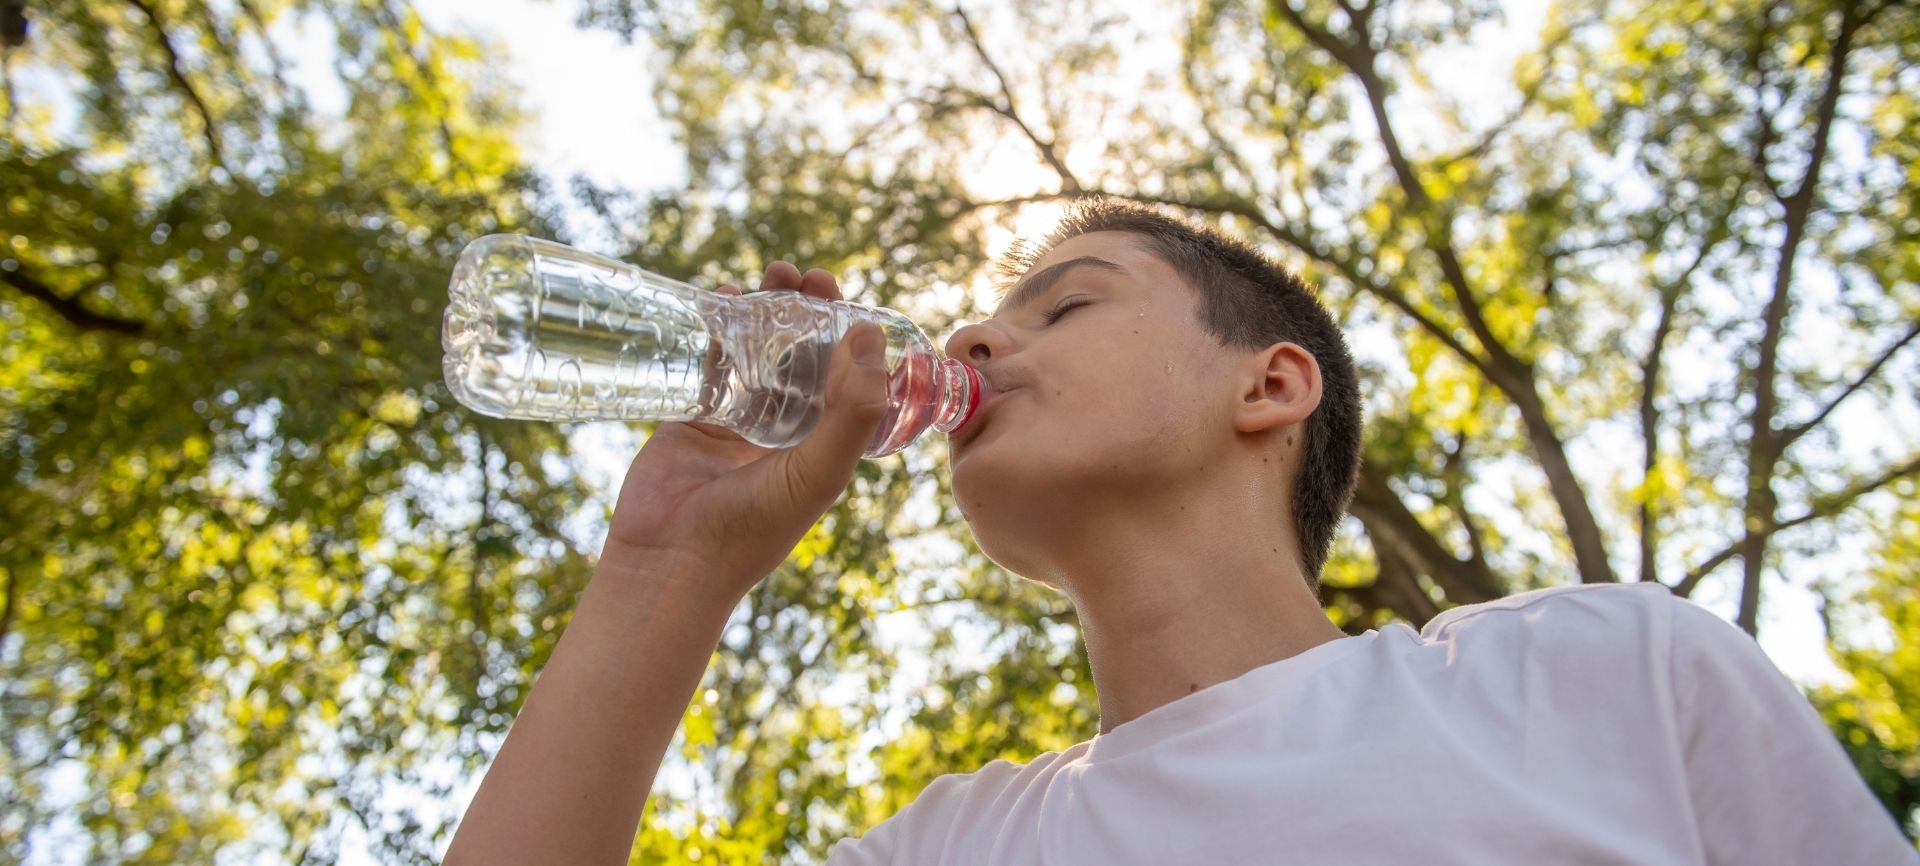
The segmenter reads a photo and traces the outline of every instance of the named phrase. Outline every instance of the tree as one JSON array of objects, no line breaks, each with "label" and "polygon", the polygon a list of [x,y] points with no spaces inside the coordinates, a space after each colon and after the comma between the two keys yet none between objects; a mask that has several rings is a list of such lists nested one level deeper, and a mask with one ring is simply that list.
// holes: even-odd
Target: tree
[{"label": "tree", "polygon": [[[0,731],[0,860],[80,839],[89,863],[178,863],[226,859],[328,862],[352,831],[372,838],[391,860],[427,861],[448,817],[395,804],[396,793],[445,791],[504,728],[591,560],[559,523],[591,498],[568,465],[565,437],[551,427],[495,423],[455,410],[439,382],[438,322],[451,260],[466,240],[493,229],[545,230],[546,197],[517,162],[510,95],[481,85],[482,46],[434,34],[402,3],[57,1],[26,6],[27,31],[6,44],[7,126],[0,140],[0,478]],[[344,104],[335,115],[297,87],[273,30],[297,23],[332,31]],[[73,95],[71,124],[58,103],[32,102],[13,83],[35,74]]]},{"label": "tree", "polygon": [[[1853,682],[1847,687],[1827,685],[1814,689],[1813,698],[1866,780],[1891,813],[1900,818],[1909,837],[1920,837],[1920,726],[1912,709],[1920,702],[1920,594],[1920,513],[1911,500],[1882,529],[1886,540],[1879,546],[1880,567],[1864,581],[1834,592],[1842,597],[1828,601],[1829,630],[1837,635],[1832,649],[1837,663]],[[1877,641],[1864,636],[1877,632],[1876,623],[1884,625],[1884,635]],[[1834,621],[1854,621],[1836,630]]]},{"label": "tree", "polygon": [[[1890,495],[1911,496],[1920,460],[1914,439],[1859,422],[1883,414],[1910,420],[1920,307],[1915,211],[1914,9],[1905,4],[1653,0],[1557,3],[1503,85],[1501,116],[1483,117],[1455,86],[1465,43],[1500,23],[1502,10],[1489,3],[1293,0],[1115,7],[1082,2],[1006,5],[593,1],[583,19],[659,46],[657,97],[688,145],[695,188],[604,210],[639,258],[751,268],[768,249],[850,274],[856,295],[875,302],[926,295],[978,276],[977,243],[1031,206],[1098,194],[1132,199],[1225,226],[1308,272],[1358,341],[1370,392],[1367,458],[1349,532],[1323,583],[1328,612],[1353,631],[1557,582],[1657,581],[1684,597],[1709,586],[1734,600],[1740,626],[1757,633],[1767,585],[1794,581],[1840,538],[1863,539],[1846,516],[1884,512]],[[1066,745],[1091,733],[1090,720],[1041,712],[1071,664],[1072,613],[965,553],[952,583],[930,594],[912,581],[880,596],[979,600],[971,611],[997,647],[987,667],[943,663],[875,759],[885,796],[837,810],[847,824],[883,816],[935,775]],[[805,749],[752,735],[784,712],[804,717],[816,700],[790,686],[749,714],[754,690],[723,647],[713,680],[729,697],[709,706],[714,778],[737,778]],[[764,816],[781,789],[736,790],[702,831]],[[805,656],[824,682],[874,659]],[[829,796],[811,804],[808,826],[840,826]],[[818,776],[837,776],[844,756],[835,752]]]}]

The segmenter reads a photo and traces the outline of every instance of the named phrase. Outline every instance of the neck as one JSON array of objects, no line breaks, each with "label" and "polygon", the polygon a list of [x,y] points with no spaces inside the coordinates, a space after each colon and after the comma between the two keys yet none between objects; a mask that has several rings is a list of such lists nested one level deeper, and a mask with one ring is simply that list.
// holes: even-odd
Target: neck
[{"label": "neck", "polygon": [[1069,526],[1055,526],[1047,560],[1034,576],[1065,591],[1075,602],[1100,703],[1101,733],[1188,694],[1344,636],[1327,618],[1304,581],[1297,546],[1283,509],[1273,508],[1263,484],[1247,483],[1222,494],[1221,485],[1196,486],[1170,495],[1109,497],[1113,507],[1075,511]]}]

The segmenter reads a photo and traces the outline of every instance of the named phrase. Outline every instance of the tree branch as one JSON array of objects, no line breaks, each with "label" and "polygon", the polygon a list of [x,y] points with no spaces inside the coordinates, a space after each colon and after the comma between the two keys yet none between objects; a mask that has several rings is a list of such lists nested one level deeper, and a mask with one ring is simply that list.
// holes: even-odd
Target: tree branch
[{"label": "tree branch", "polygon": [[[1854,36],[1860,22],[1855,4],[1843,4],[1839,33],[1833,42],[1831,68],[1818,104],[1816,126],[1800,185],[1785,200],[1785,229],[1770,297],[1763,317],[1764,325],[1755,372],[1755,400],[1750,422],[1746,524],[1750,527],[1772,523],[1778,499],[1772,488],[1776,464],[1783,451],[1783,437],[1773,429],[1778,399],[1776,384],[1778,352],[1790,306],[1794,266],[1817,195],[1820,174],[1824,164]],[[1762,571],[1767,536],[1749,530],[1742,548],[1743,581],[1737,622],[1750,634],[1757,633]]]},{"label": "tree branch", "polygon": [[[471,190],[477,189],[475,177],[458,151],[458,140],[448,120],[453,106],[452,95],[440,80],[438,72],[433,65],[431,55],[423,56],[417,53],[415,42],[404,37],[408,29],[393,8],[390,0],[380,0],[371,7],[397,40],[402,40],[405,47],[404,54],[424,80],[429,84],[436,97],[445,103],[445,110],[435,112],[437,129],[444,145],[453,174]],[[421,31],[427,32],[422,24]]]},{"label": "tree branch", "polygon": [[1270,0],[1268,5],[1312,42],[1333,56],[1360,81],[1390,164],[1412,210],[1425,222],[1426,247],[1434,254],[1462,317],[1486,354],[1489,381],[1506,394],[1520,412],[1531,445],[1546,476],[1549,490],[1561,510],[1582,582],[1593,583],[1616,581],[1605,547],[1605,540],[1577,475],[1573,471],[1564,444],[1547,413],[1530,363],[1520,359],[1495,336],[1467,279],[1461,261],[1450,240],[1450,223],[1419,179],[1398,138],[1386,106],[1386,83],[1378,73],[1376,48],[1366,38],[1350,43],[1311,23],[1286,0]]},{"label": "tree branch", "polygon": [[1269,7],[1281,15],[1312,43],[1350,69],[1365,61],[1359,46],[1340,39],[1328,30],[1310,25],[1300,11],[1294,8],[1289,0],[1270,0]]},{"label": "tree branch", "polygon": [[289,79],[287,64],[279,48],[271,38],[268,24],[264,16],[260,13],[254,0],[236,0],[238,8],[254,27],[272,67],[272,76],[277,90],[283,102],[292,91],[288,83]]},{"label": "tree branch", "polygon": [[1500,583],[1483,561],[1461,560],[1434,536],[1405,505],[1373,464],[1364,461],[1349,510],[1362,521],[1377,547],[1392,547],[1408,565],[1432,577],[1452,601],[1464,604],[1486,601],[1505,595]]},{"label": "tree branch", "polygon": [[981,105],[1009,119],[1036,148],[1043,159],[1058,174],[1065,192],[1078,192],[1082,187],[1057,152],[1057,141],[1041,138],[1018,114],[1008,79],[986,50],[970,19],[962,8],[956,6],[953,11],[974,51],[998,82],[1002,102],[997,102],[975,95]]},{"label": "tree branch", "polygon": [[131,336],[144,333],[148,327],[145,323],[92,312],[80,303],[77,296],[73,298],[63,297],[46,284],[20,270],[0,271],[0,280],[25,295],[41,302],[73,326],[83,331],[112,333]]},{"label": "tree branch", "polygon": [[[1714,227],[1702,240],[1692,261],[1678,276],[1660,286],[1661,310],[1647,355],[1641,366],[1640,418],[1643,442],[1643,480],[1654,472],[1658,465],[1658,442],[1659,412],[1656,404],[1665,342],[1672,330],[1673,320],[1680,298],[1690,286],[1692,279],[1713,251],[1728,235],[1729,221],[1735,209],[1732,203],[1722,211]],[[1643,497],[1637,515],[1640,545],[1639,579],[1644,582],[1658,582],[1657,543],[1651,502]],[[1740,194],[1737,188],[1728,202],[1737,202]],[[1664,234],[1664,226],[1655,234]]]},{"label": "tree branch", "polygon": [[1129,198],[1145,203],[1177,207],[1204,213],[1235,215],[1251,221],[1276,239],[1315,260],[1333,267],[1358,288],[1376,295],[1412,319],[1432,336],[1490,380],[1497,374],[1489,362],[1463,343],[1451,330],[1415,306],[1408,295],[1361,273],[1355,262],[1335,255],[1291,227],[1271,220],[1252,203],[1241,200],[1200,200],[1136,195]]},{"label": "tree branch", "polygon": [[[1199,121],[1213,151],[1224,155],[1235,170],[1241,173],[1249,187],[1255,183],[1255,174],[1239,149],[1220,132],[1216,123],[1215,115],[1218,109],[1214,99],[1209,95],[1213,88],[1202,86],[1200,79],[1200,63],[1191,41],[1183,47],[1182,78],[1188,92],[1199,109]],[[1201,23],[1194,21],[1191,26],[1199,27]]]},{"label": "tree branch", "polygon": [[985,202],[968,202],[962,205],[955,218],[977,210],[1091,196],[1122,198],[1146,204],[1175,207],[1200,213],[1237,216],[1248,220],[1279,241],[1318,262],[1332,267],[1358,288],[1376,295],[1398,309],[1459,357],[1491,381],[1496,374],[1488,362],[1463,343],[1451,330],[1416,307],[1407,294],[1361,273],[1356,263],[1336,255],[1317,244],[1309,237],[1271,219],[1251,202],[1237,199],[1195,199],[1093,191],[1043,193]]},{"label": "tree branch", "polygon": [[0,655],[4,654],[12,623],[15,616],[19,587],[23,577],[17,570],[6,570],[7,584],[3,600],[0,600]]},{"label": "tree branch", "polygon": [[1469,473],[1465,462],[1466,438],[1464,431],[1456,431],[1452,446],[1446,449],[1446,457],[1443,472],[1447,482],[1447,502],[1456,512],[1466,535],[1469,548],[1469,562],[1481,570],[1489,569],[1482,535],[1465,503],[1464,490]]},{"label": "tree branch", "polygon": [[1472,290],[1450,239],[1450,231],[1445,214],[1438,213],[1430,193],[1424,187],[1402,146],[1386,106],[1386,86],[1377,69],[1375,52],[1369,41],[1345,42],[1326,30],[1312,25],[1286,0],[1271,0],[1271,4],[1313,43],[1330,53],[1360,81],[1385,151],[1394,174],[1413,211],[1426,222],[1426,244],[1436,258],[1466,322],[1489,356],[1500,366],[1516,367],[1522,364],[1493,333]]},{"label": "tree branch", "polygon": [[[1679,294],[1677,290],[1662,292],[1660,313],[1646,358],[1641,365],[1641,389],[1639,411],[1643,443],[1643,464],[1642,487],[1657,469],[1659,456],[1658,441],[1659,413],[1656,400],[1665,342],[1672,329],[1672,322]],[[1639,580],[1657,582],[1656,541],[1654,534],[1654,519],[1650,498],[1643,493],[1639,498],[1637,513],[1640,547]]]},{"label": "tree branch", "polygon": [[[11,44],[0,44],[0,99],[4,99],[6,103],[5,117],[0,122],[4,122],[5,132],[16,139],[20,137],[17,125],[19,112],[17,94],[13,83],[12,66],[16,52]],[[5,17],[10,14],[24,16],[24,9],[12,10],[4,5],[0,5],[0,27],[5,27]]]},{"label": "tree branch", "polygon": [[[1443,169],[1463,160],[1476,159],[1483,155],[1509,130],[1522,118],[1527,110],[1533,106],[1546,79],[1544,73],[1522,87],[1520,104],[1501,120],[1485,131],[1478,141],[1464,150],[1437,160],[1437,165]],[[1553,53],[1571,37],[1572,27],[1560,27],[1538,52],[1541,57],[1550,59]]]},{"label": "tree branch", "polygon": [[181,58],[166,31],[165,23],[153,6],[144,0],[124,0],[140,11],[151,23],[155,38],[166,57],[168,74],[195,109],[202,123],[202,131],[212,162],[222,170],[226,170],[224,152],[212,112],[199,92],[185,74]]},{"label": "tree branch", "polygon": [[1778,446],[1783,452],[1803,436],[1820,425],[1839,405],[1855,393],[1876,375],[1893,356],[1920,335],[1920,322],[1914,322],[1901,338],[1881,352],[1877,358],[1837,395],[1830,399],[1813,417],[1780,432]]},{"label": "tree branch", "polygon": [[1404,558],[1400,549],[1389,544],[1374,546],[1377,570],[1374,587],[1379,599],[1390,609],[1414,623],[1423,625],[1441,611],[1439,605],[1420,587],[1414,565]]},{"label": "tree branch", "polygon": [[[493,520],[497,506],[495,489],[489,465],[489,456],[494,450],[491,442],[483,432],[479,437],[479,453],[478,466],[481,477],[480,513],[473,528],[474,541],[472,569],[468,577],[467,598],[473,624],[472,640],[475,664],[474,679],[476,691],[483,686],[490,666],[488,644],[491,637],[491,621],[490,604],[483,581],[491,562],[490,547],[486,542],[502,530]],[[503,451],[504,464],[511,464],[511,459]]]},{"label": "tree branch", "polygon": [[1639,243],[1645,243],[1644,237],[1629,234],[1607,238],[1603,238],[1587,242],[1567,245],[1550,245],[1540,250],[1539,254],[1546,257],[1561,258],[1592,252],[1617,249]]},{"label": "tree branch", "polygon": [[1761,10],[1758,27],[1748,47],[1749,55],[1752,59],[1751,72],[1756,78],[1754,106],[1755,132],[1751,158],[1755,176],[1775,199],[1784,202],[1785,198],[1778,183],[1773,178],[1768,166],[1767,149],[1775,140],[1770,116],[1767,111],[1764,92],[1769,84],[1765,61],[1772,32],[1772,14],[1780,4],[1775,0]]},{"label": "tree branch", "polygon": [[1672,588],[1673,593],[1681,597],[1689,597],[1701,580],[1739,553],[1741,545],[1737,542],[1724,548],[1688,572],[1682,580]]},{"label": "tree branch", "polygon": [[[1848,509],[1860,498],[1908,476],[1920,474],[1920,455],[1890,468],[1881,474],[1825,496],[1817,497],[1805,511],[1793,518],[1763,526],[1759,533],[1769,537],[1777,532],[1839,515]],[[1729,560],[1740,554],[1746,541],[1744,537],[1728,545],[1689,571],[1681,581],[1671,589],[1675,594],[1684,597],[1689,596],[1702,579]]]}]

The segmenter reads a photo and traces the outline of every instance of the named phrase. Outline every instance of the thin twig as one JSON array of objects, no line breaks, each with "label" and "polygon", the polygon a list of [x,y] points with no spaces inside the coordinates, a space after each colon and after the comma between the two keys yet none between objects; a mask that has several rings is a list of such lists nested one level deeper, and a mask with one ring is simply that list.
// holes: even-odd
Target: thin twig
[{"label": "thin twig", "polygon": [[1868,383],[1891,359],[1898,352],[1920,335],[1920,320],[1910,324],[1908,331],[1898,340],[1881,352],[1872,363],[1844,388],[1827,402],[1815,415],[1804,422],[1792,426],[1781,432],[1778,446],[1782,452],[1803,436],[1820,425],[1838,406]]},{"label": "thin twig", "polygon": [[182,91],[199,116],[202,124],[202,130],[211,161],[222,170],[226,170],[224,151],[214,117],[205,100],[185,73],[180,56],[166,31],[166,24],[156,10],[145,0],[124,0],[130,5],[142,12],[152,25],[156,41],[166,56],[168,75]]},{"label": "thin twig", "polygon": [[1008,78],[986,50],[970,19],[962,8],[956,6],[954,12],[972,48],[997,81],[1001,96],[1000,102],[976,96],[980,105],[996,112],[1014,123],[1039,152],[1041,156],[1058,174],[1065,192],[1078,192],[1082,187],[1058,153],[1056,140],[1041,138],[1019,115]]},{"label": "thin twig", "polygon": [[[1759,532],[1766,538],[1777,532],[1838,515],[1849,509],[1858,499],[1910,475],[1920,474],[1920,457],[1914,457],[1885,471],[1880,475],[1824,497],[1819,497],[1805,511],[1793,518],[1764,525]],[[1684,597],[1689,595],[1703,578],[1732,558],[1740,554],[1745,539],[1741,538],[1728,545],[1692,569],[1672,590],[1677,595]]]}]

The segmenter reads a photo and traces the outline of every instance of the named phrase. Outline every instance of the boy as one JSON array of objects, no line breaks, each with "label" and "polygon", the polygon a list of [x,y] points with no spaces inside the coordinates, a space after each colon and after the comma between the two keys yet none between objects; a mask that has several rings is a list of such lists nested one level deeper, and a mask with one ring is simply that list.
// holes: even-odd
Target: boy
[{"label": "boy", "polygon": [[[951,438],[953,491],[984,552],[1010,571],[1065,592],[1076,605],[1100,702],[1099,735],[1066,751],[939,778],[900,814],[832,851],[832,864],[1302,863],[1889,864],[1917,859],[1803,698],[1738,630],[1656,586],[1565,587],[1447,611],[1418,633],[1403,624],[1346,637],[1324,617],[1313,588],[1354,482],[1360,451],[1360,401],[1352,361],[1335,324],[1300,281],[1244,244],[1128,204],[1082,203],[1018,270],[1025,274],[990,320],[959,329],[946,351],[976,367],[990,385],[981,409]],[[655,772],[731,610],[841,493],[886,406],[878,331],[856,328],[835,351],[824,418],[806,441],[776,452],[697,425],[662,424],[629,469],[596,575],[460,826],[448,863],[623,863]],[[776,262],[765,286],[837,298],[833,277]]]}]

